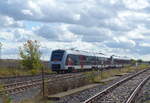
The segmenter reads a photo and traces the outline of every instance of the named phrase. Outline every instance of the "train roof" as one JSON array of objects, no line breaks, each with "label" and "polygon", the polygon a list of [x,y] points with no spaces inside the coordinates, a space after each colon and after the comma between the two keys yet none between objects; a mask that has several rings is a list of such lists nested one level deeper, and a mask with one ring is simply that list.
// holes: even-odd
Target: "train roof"
[{"label": "train roof", "polygon": [[102,53],[96,53],[92,52],[94,53],[90,52],[89,52],[81,50],[69,50],[71,49],[68,50],[58,49],[53,51],[61,50],[65,51],[67,54],[71,54],[80,55],[93,56],[102,57],[106,58],[110,58],[110,56],[108,55],[106,55]]},{"label": "train roof", "polygon": [[54,51],[61,50],[67,53],[68,54],[82,55],[91,56],[95,56],[99,57],[110,58],[111,56],[115,59],[126,60],[130,60],[132,59],[126,56],[120,56],[112,55],[108,55],[101,53],[90,52],[81,50],[76,50],[66,49],[68,50],[62,49],[55,49],[57,50],[52,50]]},{"label": "train roof", "polygon": [[130,60],[132,59],[126,56],[118,56],[112,55],[114,59],[118,59],[125,60]]}]

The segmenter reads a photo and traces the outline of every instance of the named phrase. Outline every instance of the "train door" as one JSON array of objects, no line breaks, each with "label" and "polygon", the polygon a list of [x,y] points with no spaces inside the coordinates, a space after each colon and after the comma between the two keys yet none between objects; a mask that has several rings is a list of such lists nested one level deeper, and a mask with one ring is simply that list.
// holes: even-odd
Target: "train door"
[{"label": "train door", "polygon": [[84,65],[86,58],[84,55],[80,55],[79,60],[80,58],[80,64],[82,70],[84,67]]}]

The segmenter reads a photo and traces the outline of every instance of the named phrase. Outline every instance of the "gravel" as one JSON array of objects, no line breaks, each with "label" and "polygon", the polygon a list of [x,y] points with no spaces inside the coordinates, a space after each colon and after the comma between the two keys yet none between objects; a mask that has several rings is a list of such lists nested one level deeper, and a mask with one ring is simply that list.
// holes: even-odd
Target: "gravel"
[{"label": "gravel", "polygon": [[12,102],[13,103],[18,103],[22,101],[23,100],[27,100],[33,98],[38,95],[41,91],[41,88],[39,87],[34,87],[36,88],[31,88],[23,92],[16,94],[8,96],[11,98]]},{"label": "gravel", "polygon": [[[18,103],[22,101],[22,100],[26,100],[27,98],[27,100],[33,98],[39,94],[41,90],[41,88],[37,86],[36,87],[30,88],[29,88],[26,90],[22,92],[15,94],[6,96],[11,99],[12,102],[10,103]],[[35,76],[27,76],[13,77],[0,78],[0,84],[8,84],[20,82],[29,81],[41,79],[42,76],[41,75],[37,75]],[[45,77],[52,77],[55,75],[53,74],[51,75],[45,75]],[[2,99],[1,101],[2,98],[0,98],[0,103],[2,103]]]},{"label": "gravel", "polygon": [[[55,102],[58,103],[78,103],[83,102],[87,99],[91,97],[97,93],[105,89],[111,85],[117,82],[126,77],[130,75],[131,74],[127,74],[125,75],[120,77],[112,81],[105,85],[103,85],[101,84],[93,88],[88,89],[74,94],[67,96],[66,96],[62,98],[58,101]],[[110,96],[113,97],[113,96],[114,95]],[[126,90],[125,88],[124,90]],[[113,103],[112,101],[111,103]]]},{"label": "gravel", "polygon": [[[77,103],[82,102],[94,95],[99,92],[103,90],[113,84],[124,78],[128,76],[130,74],[126,74],[126,75],[120,77],[112,81],[105,85],[99,84],[101,85],[99,85],[94,88],[88,89],[81,92],[76,93],[69,96],[67,96],[63,98],[58,101],[55,102],[60,103]],[[12,98],[13,103],[16,103],[26,99],[29,99],[33,98],[40,93],[41,89],[42,88],[36,87],[32,88],[31,88],[26,91],[22,92],[24,93],[19,93],[14,95],[10,95],[11,100]],[[15,81],[18,81],[16,82],[26,80],[31,80],[31,78],[25,78],[19,79],[21,78],[15,78],[13,81],[13,79],[8,82],[8,80],[4,81],[1,79],[0,78],[0,83],[3,82],[7,83],[11,83]],[[39,77],[35,77],[37,78],[41,78],[41,76],[37,76]],[[126,89],[125,87],[123,91],[127,90]],[[34,77],[33,79],[35,79]],[[112,101],[111,103],[113,103]],[[112,96],[113,98],[113,95]]]},{"label": "gravel", "polygon": [[137,84],[140,84],[143,80],[145,78],[150,74],[150,70],[148,71],[143,73],[139,75],[124,83],[118,87],[114,89],[111,93],[109,93],[101,98],[97,99],[98,100],[94,102],[96,103],[124,103],[128,98],[134,89],[139,85]]},{"label": "gravel", "polygon": [[[41,88],[39,87],[33,87],[35,88],[31,88],[23,92],[11,95],[7,95],[7,99],[11,100],[11,103],[19,103],[24,100],[28,100],[33,98],[37,96],[37,94],[38,96],[41,91]],[[3,101],[1,95],[0,97],[0,103],[4,103],[1,101]]]},{"label": "gravel", "polygon": [[[8,77],[0,78],[0,84],[8,84],[16,82],[21,82],[31,80],[40,79],[41,77],[41,75],[37,75],[35,76],[20,76],[12,77]],[[48,75],[47,74],[47,76],[48,76]]]},{"label": "gravel", "polygon": [[[41,87],[36,87],[38,86],[30,88],[29,88],[22,92],[16,94],[10,95],[7,96],[12,100],[12,103],[18,103],[23,100],[27,100],[33,98],[38,95],[41,91]],[[40,74],[39,76],[29,77],[14,78],[9,78],[9,80],[5,79],[1,79],[2,82],[5,83],[11,83],[18,82],[29,81],[37,79],[41,79],[41,78]],[[69,74],[61,74],[55,75],[57,74],[50,75],[46,75],[44,76],[52,79],[56,79],[57,77],[57,79],[68,76],[73,75],[71,73]],[[80,75],[79,73],[75,73],[73,74]],[[0,98],[0,103],[1,103],[1,99]]]},{"label": "gravel", "polygon": [[0,98],[0,103],[3,103],[1,96]]},{"label": "gravel", "polygon": [[[6,77],[0,78],[0,84],[9,84],[17,82],[20,82],[34,80],[41,79],[42,77],[42,75],[31,75],[29,76],[22,76],[10,77]],[[79,75],[82,73],[70,73],[68,74],[45,74],[44,77],[47,78],[55,78],[65,76],[77,74],[76,75],[80,74]]]},{"label": "gravel", "polygon": [[150,103],[150,79],[144,86],[140,94],[141,94],[138,99],[138,101],[137,99],[138,103]]}]

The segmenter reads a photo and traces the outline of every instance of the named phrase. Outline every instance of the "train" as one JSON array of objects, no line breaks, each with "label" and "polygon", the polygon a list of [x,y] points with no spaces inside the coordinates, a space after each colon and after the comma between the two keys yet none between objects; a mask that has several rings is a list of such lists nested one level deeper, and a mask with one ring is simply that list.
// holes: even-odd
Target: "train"
[{"label": "train", "polygon": [[76,50],[69,50],[57,49],[52,51],[50,59],[50,64],[51,70],[56,72],[59,73],[73,72],[82,71],[97,69],[101,70],[105,68],[117,68],[122,67],[131,63],[131,59],[123,57],[115,56],[113,55],[109,56],[102,53],[93,53],[84,51]]}]

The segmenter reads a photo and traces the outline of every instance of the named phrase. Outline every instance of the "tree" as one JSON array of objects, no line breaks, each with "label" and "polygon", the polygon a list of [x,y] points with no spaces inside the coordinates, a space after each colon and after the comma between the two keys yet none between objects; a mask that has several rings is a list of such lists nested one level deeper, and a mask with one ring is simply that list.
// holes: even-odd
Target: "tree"
[{"label": "tree", "polygon": [[132,59],[130,60],[132,64],[136,64],[136,60]]},{"label": "tree", "polygon": [[140,59],[136,61],[139,63],[142,63],[143,61],[144,60]]},{"label": "tree", "polygon": [[27,42],[23,44],[23,47],[20,47],[20,53],[19,51],[20,56],[22,59],[21,64],[22,62],[23,67],[26,69],[38,69],[42,67],[42,64],[40,60],[41,54],[41,52],[39,50],[40,44],[35,40],[36,41],[28,40]]}]

